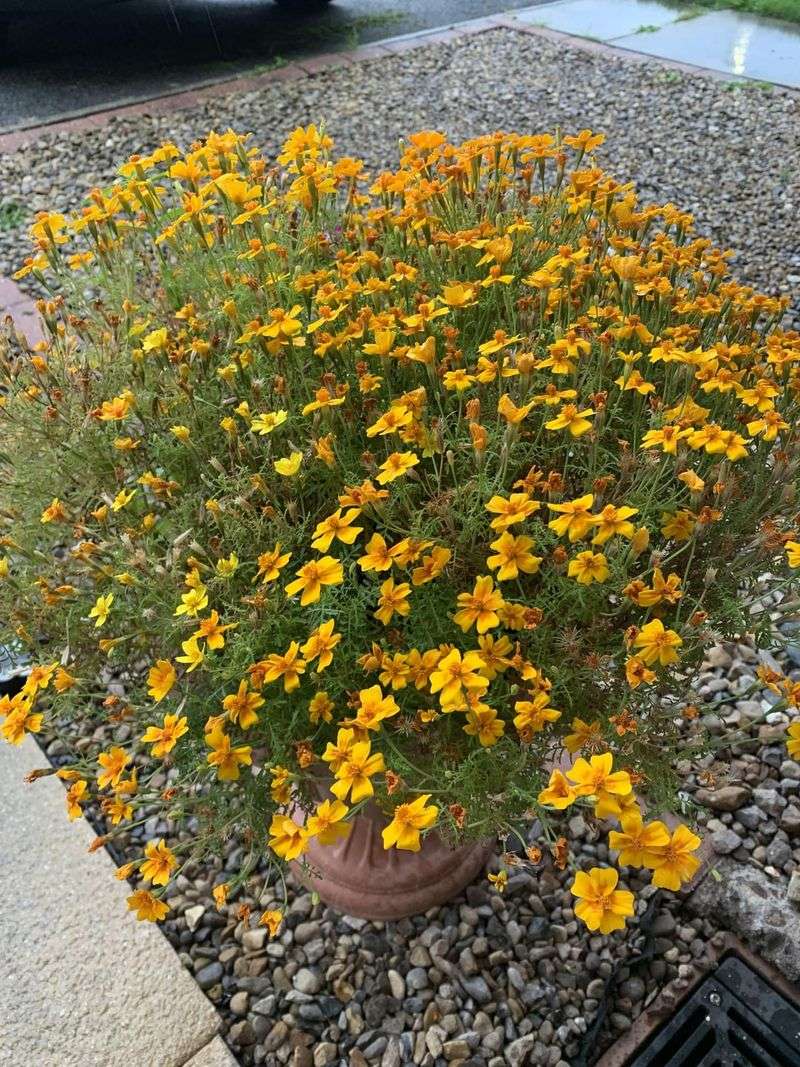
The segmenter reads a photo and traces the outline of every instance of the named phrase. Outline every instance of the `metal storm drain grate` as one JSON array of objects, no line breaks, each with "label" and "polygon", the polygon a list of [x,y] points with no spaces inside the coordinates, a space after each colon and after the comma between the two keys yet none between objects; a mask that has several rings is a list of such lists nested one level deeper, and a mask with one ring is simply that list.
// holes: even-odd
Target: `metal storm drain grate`
[{"label": "metal storm drain grate", "polygon": [[649,1042],[630,1062],[630,1067],[800,1067],[800,1012],[740,958],[732,955],[724,959],[716,971],[705,979]]}]

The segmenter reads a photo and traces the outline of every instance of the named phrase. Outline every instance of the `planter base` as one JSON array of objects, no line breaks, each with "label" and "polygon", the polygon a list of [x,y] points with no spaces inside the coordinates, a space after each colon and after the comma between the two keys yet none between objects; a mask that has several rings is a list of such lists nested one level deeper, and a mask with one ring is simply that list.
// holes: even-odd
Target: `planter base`
[{"label": "planter base", "polygon": [[[494,848],[494,841],[475,842],[456,849],[449,848],[437,834],[433,833],[424,838],[421,850],[417,853],[395,849],[384,850],[380,834],[383,819],[361,814],[353,820],[352,830],[347,839],[325,847],[312,840],[304,857],[321,877],[303,869],[298,862],[291,865],[295,876],[318,894],[321,900],[345,914],[377,921],[394,920],[421,913],[452,898],[474,879],[490,858]],[[302,813],[295,809],[294,819],[302,824]]]}]

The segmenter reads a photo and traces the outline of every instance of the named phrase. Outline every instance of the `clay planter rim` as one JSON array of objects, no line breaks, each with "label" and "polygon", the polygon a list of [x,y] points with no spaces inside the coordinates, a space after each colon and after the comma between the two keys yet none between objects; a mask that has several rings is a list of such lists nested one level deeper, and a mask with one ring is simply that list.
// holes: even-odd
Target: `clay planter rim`
[{"label": "clay planter rim", "polygon": [[[325,902],[343,913],[376,921],[394,920],[422,913],[449,900],[475,878],[494,850],[494,839],[467,843],[453,850],[435,830],[422,837],[420,851],[384,849],[380,830],[390,822],[372,800],[352,819],[349,836],[330,845],[321,845],[312,838],[304,855],[309,867],[295,860],[291,865],[295,875]],[[307,814],[296,802],[291,809],[292,819],[302,826]],[[325,788],[321,779],[320,791]]]}]

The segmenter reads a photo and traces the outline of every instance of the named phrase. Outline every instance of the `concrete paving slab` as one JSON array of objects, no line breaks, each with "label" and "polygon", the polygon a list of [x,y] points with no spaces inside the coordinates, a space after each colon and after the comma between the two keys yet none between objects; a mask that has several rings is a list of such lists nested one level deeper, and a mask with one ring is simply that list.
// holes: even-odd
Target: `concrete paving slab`
[{"label": "concrete paving slab", "polygon": [[222,1038],[218,1036],[187,1062],[185,1067],[237,1067],[237,1061],[228,1048]]},{"label": "concrete paving slab", "polygon": [[[181,1067],[212,1041],[221,1023],[215,1010],[180,963],[171,946],[153,924],[138,922],[126,908],[129,884],[115,880],[113,861],[103,849],[89,855],[87,848],[96,835],[84,819],[71,824],[66,820],[63,785],[52,776],[27,785],[22,779],[31,769],[46,766],[46,759],[32,739],[27,738],[19,748],[0,743],[0,1065],[14,1067]],[[200,1061],[206,1067],[223,1067],[225,1060]]]},{"label": "concrete paving slab", "polygon": [[642,27],[661,27],[678,19],[681,14],[680,9],[667,6],[654,0],[565,0],[513,13],[517,20],[549,28],[573,35],[606,41],[626,35],[636,34]]},{"label": "concrete paving slab", "polygon": [[740,77],[766,81],[795,88],[800,87],[800,29],[791,24],[730,11],[714,11],[695,18],[663,26],[655,32],[620,36],[613,39],[613,45],[637,50],[649,55],[701,66]]}]

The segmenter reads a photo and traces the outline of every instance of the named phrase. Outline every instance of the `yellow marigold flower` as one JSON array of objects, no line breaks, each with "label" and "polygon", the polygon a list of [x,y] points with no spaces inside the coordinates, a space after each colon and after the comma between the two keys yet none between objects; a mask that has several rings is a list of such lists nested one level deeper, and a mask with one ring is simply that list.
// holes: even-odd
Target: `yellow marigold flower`
[{"label": "yellow marigold flower", "polygon": [[114,600],[114,593],[99,596],[88,614],[88,618],[95,618],[95,628],[101,628],[106,622],[109,615],[111,606]]},{"label": "yellow marigold flower", "polygon": [[166,349],[168,342],[168,331],[166,327],[162,327],[148,333],[143,339],[142,344],[142,348],[144,352],[156,351]]},{"label": "yellow marigold flower", "polygon": [[590,511],[594,501],[594,494],[587,494],[570,502],[559,504],[548,504],[549,509],[560,514],[559,518],[549,521],[548,526],[560,537],[566,534],[571,542],[578,540],[587,534],[595,521]]},{"label": "yellow marigold flower", "polygon": [[335,538],[349,545],[353,544],[359,534],[363,532],[363,528],[352,525],[354,521],[361,513],[361,508],[351,508],[343,513],[343,509],[339,508],[331,515],[317,524],[311,546],[318,552],[327,552]]},{"label": "yellow marigold flower", "polygon": [[352,825],[343,821],[349,813],[349,809],[339,800],[326,800],[318,805],[314,813],[306,821],[305,827],[309,834],[315,837],[320,844],[329,845],[347,837],[352,829]]},{"label": "yellow marigold flower", "polygon": [[58,693],[63,693],[74,687],[77,683],[77,679],[64,668],[59,666],[55,674],[53,685]]},{"label": "yellow marigold flower", "polygon": [[125,392],[119,396],[114,397],[111,401],[106,401],[102,402],[98,414],[100,421],[120,421],[125,419],[129,413],[134,403],[134,395],[129,392]]},{"label": "yellow marigold flower", "polygon": [[413,452],[406,452],[402,453],[394,452],[381,465],[377,480],[380,484],[385,485],[404,475],[419,463],[419,457]]},{"label": "yellow marigold flower", "polygon": [[519,700],[515,702],[514,708],[517,713],[514,718],[514,724],[519,733],[540,732],[547,723],[556,721],[561,716],[561,712],[549,706],[549,696],[545,691],[534,694],[532,700]]},{"label": "yellow marigold flower", "polygon": [[266,667],[263,677],[266,682],[272,682],[282,678],[285,692],[291,692],[300,685],[300,677],[305,671],[306,664],[300,655],[300,647],[298,641],[292,641],[285,654],[270,654],[266,660]]},{"label": "yellow marigold flower", "polygon": [[212,896],[215,902],[217,909],[220,910],[224,905],[226,903],[230,887],[228,883],[222,883],[212,888]]},{"label": "yellow marigold flower", "polygon": [[263,912],[258,920],[259,924],[266,927],[271,938],[276,936],[283,920],[283,914],[280,910],[274,909],[268,909]]},{"label": "yellow marigold flower", "polygon": [[187,443],[190,439],[191,433],[189,428],[184,425],[173,425],[170,429],[170,433],[183,443]]},{"label": "yellow marigold flower", "polygon": [[136,494],[138,490],[134,488],[130,490],[120,490],[114,498],[111,505],[112,511],[117,512],[127,506]]},{"label": "yellow marigold flower", "polygon": [[330,723],[333,719],[334,703],[326,691],[318,691],[313,697],[309,703],[308,709],[310,722],[315,725],[321,721]]},{"label": "yellow marigold flower", "polygon": [[613,757],[611,753],[605,753],[591,756],[589,761],[580,756],[567,772],[567,777],[576,784],[576,795],[581,796],[596,796],[602,792],[623,796],[629,794],[632,790],[631,779],[626,771],[612,771]]},{"label": "yellow marigold flower", "polygon": [[9,561],[7,557],[0,556],[0,578],[4,578],[9,576],[10,571],[9,566]]},{"label": "yellow marigold flower", "polygon": [[33,713],[27,699],[20,693],[16,698],[12,698],[6,705],[5,719],[0,726],[0,732],[9,744],[17,746],[23,741],[26,733],[39,733],[43,720],[43,713]]},{"label": "yellow marigold flower", "polygon": [[58,667],[58,663],[54,663],[47,665],[35,665],[30,671],[23,686],[22,692],[27,695],[33,696],[40,691],[46,690],[49,686]]},{"label": "yellow marigold flower", "polygon": [[459,368],[446,372],[443,376],[443,383],[446,389],[460,393],[468,389],[477,382],[475,376],[467,372],[465,368]]},{"label": "yellow marigold flower", "polygon": [[257,709],[264,705],[265,701],[258,692],[250,691],[248,681],[243,679],[239,684],[237,693],[224,696],[222,703],[229,720],[243,730],[247,730],[258,721]]},{"label": "yellow marigold flower", "polygon": [[479,701],[469,703],[466,712],[466,723],[463,728],[466,734],[477,737],[479,744],[483,747],[492,747],[505,733],[505,723],[498,715],[495,709]]},{"label": "yellow marigold flower", "polygon": [[176,662],[187,664],[187,674],[193,672],[204,660],[205,654],[198,644],[197,638],[193,636],[182,642],[182,649],[185,655],[176,657]]},{"label": "yellow marigold flower", "polygon": [[86,795],[88,784],[86,780],[80,779],[72,783],[67,791],[66,798],[67,811],[69,820],[73,821],[82,815],[81,803],[89,799]]},{"label": "yellow marigold flower", "polygon": [[496,873],[488,873],[487,878],[495,887],[498,893],[503,893],[507,887],[508,881],[508,873],[506,870],[502,870]]},{"label": "yellow marigold flower", "polygon": [[701,846],[701,839],[684,825],[679,825],[675,829],[670,840],[663,845],[653,848],[652,862],[647,863],[654,869],[652,884],[657,887],[674,891],[678,890],[683,883],[690,881],[700,866],[700,860],[692,854]]},{"label": "yellow marigold flower", "polygon": [[371,742],[367,741],[357,742],[350,747],[346,758],[335,772],[336,780],[331,787],[331,793],[343,802],[349,793],[351,794],[351,803],[355,804],[375,793],[370,777],[385,770],[384,758],[381,753],[371,753]]},{"label": "yellow marigold flower", "polygon": [[395,561],[390,549],[382,535],[374,533],[366,545],[365,554],[358,559],[358,565],[366,572],[372,571],[379,572],[390,569]]},{"label": "yellow marigold flower", "polygon": [[609,847],[619,852],[618,862],[620,866],[656,867],[661,859],[657,849],[670,843],[670,834],[663,822],[658,820],[645,824],[642,819],[641,812],[631,811],[622,815],[621,820],[622,832],[613,831],[609,832]]},{"label": "yellow marigold flower", "polygon": [[504,393],[499,400],[497,408],[499,414],[511,425],[517,425],[525,419],[535,405],[533,401],[519,407],[515,405],[507,393]]},{"label": "yellow marigold flower", "polygon": [[788,540],[784,545],[788,563],[790,567],[795,568],[800,567],[800,542],[792,540]]},{"label": "yellow marigold flower", "polygon": [[687,437],[690,432],[675,425],[666,424],[658,429],[647,431],[642,439],[642,448],[659,448],[665,453],[676,455],[678,443]]},{"label": "yellow marigold flower", "polygon": [[240,765],[251,765],[252,759],[251,754],[252,750],[251,746],[244,746],[232,747],[230,737],[219,727],[206,734],[206,743],[212,750],[207,757],[208,764],[216,768],[218,777],[221,781],[234,781],[240,778]]},{"label": "yellow marigold flower", "polygon": [[557,769],[552,769],[548,786],[540,792],[537,799],[539,803],[559,810],[563,810],[572,804],[576,799],[578,794],[561,771]]},{"label": "yellow marigold flower", "polygon": [[679,653],[675,650],[682,646],[683,640],[676,632],[670,629],[666,629],[660,619],[653,619],[644,626],[634,640],[633,645],[640,650],[640,657],[648,665],[659,662],[661,666],[666,666],[679,660]]},{"label": "yellow marigold flower", "polygon": [[336,743],[328,742],[321,759],[331,764],[331,771],[335,776],[347,760],[353,747],[357,740],[355,731],[351,729],[339,728]]},{"label": "yellow marigold flower", "polygon": [[410,679],[419,691],[428,688],[431,676],[441,657],[438,650],[430,650],[422,653],[417,649],[412,649],[407,656]]},{"label": "yellow marigold flower", "polygon": [[409,661],[409,657],[402,653],[396,653],[392,656],[385,656],[382,661],[379,679],[382,685],[390,685],[392,689],[397,690],[405,688],[411,674],[411,667]]},{"label": "yellow marigold flower", "polygon": [[439,299],[447,306],[461,309],[473,306],[477,302],[476,297],[477,291],[473,285],[459,282],[453,282],[443,287],[442,293]]},{"label": "yellow marigold flower", "polygon": [[641,657],[630,657],[626,662],[625,668],[626,672],[626,678],[632,689],[638,688],[639,685],[651,683],[656,680],[656,674],[648,668],[644,661]]},{"label": "yellow marigold flower", "polygon": [[416,852],[421,849],[421,832],[433,826],[438,817],[439,809],[436,805],[428,804],[432,794],[423,794],[411,802],[402,804],[395,807],[392,820],[388,826],[383,829],[382,834],[384,849],[388,849],[393,846],[399,849]]},{"label": "yellow marigold flower", "polygon": [[279,459],[274,461],[273,466],[276,472],[281,475],[287,477],[293,477],[298,473],[303,458],[302,453],[298,451],[293,451],[289,457]]},{"label": "yellow marigold flower", "polygon": [[306,849],[310,835],[306,829],[297,825],[289,816],[275,813],[270,824],[268,845],[279,857],[287,861],[297,859]]},{"label": "yellow marigold flower", "polygon": [[413,412],[405,405],[398,403],[393,405],[370,426],[366,429],[366,437],[371,438],[377,436],[385,436],[398,432],[409,425],[414,420]]},{"label": "yellow marigold flower", "polygon": [[188,721],[186,717],[180,717],[176,714],[165,714],[161,727],[149,726],[141,739],[145,743],[154,745],[150,754],[155,758],[161,758],[173,750],[179,738],[188,733]]},{"label": "yellow marigold flower", "polygon": [[492,542],[490,547],[495,549],[495,554],[487,558],[487,566],[493,570],[498,570],[497,581],[503,581],[517,578],[520,572],[531,574],[537,573],[543,558],[533,555],[529,550],[536,544],[532,538],[521,535],[515,536],[506,530],[499,538]]},{"label": "yellow marigold flower", "polygon": [[333,660],[333,651],[342,640],[342,634],[334,632],[335,619],[329,619],[312,632],[306,642],[300,647],[307,663],[317,659],[316,670],[320,674]]},{"label": "yellow marigold flower", "polygon": [[571,755],[584,748],[596,747],[601,738],[601,724],[599,720],[588,723],[576,716],[570,724],[573,732],[564,737],[564,746]]},{"label": "yellow marigold flower", "polygon": [[597,532],[592,540],[592,544],[605,544],[612,536],[619,535],[630,539],[634,533],[634,526],[628,519],[638,513],[638,509],[625,506],[618,508],[614,505],[610,504],[604,507],[600,514],[592,517],[592,522],[597,528]]},{"label": "yellow marigold flower", "polygon": [[412,587],[407,583],[395,583],[394,579],[390,577],[381,584],[378,608],[374,613],[374,617],[388,626],[395,614],[406,616],[410,614],[411,608],[408,599]]},{"label": "yellow marigold flower", "polygon": [[289,804],[291,797],[291,775],[288,768],[278,765],[270,768],[270,774],[272,778],[270,786],[270,793],[271,797],[276,804],[285,805]]},{"label": "yellow marigold flower", "polygon": [[147,684],[149,688],[146,694],[155,700],[157,704],[167,695],[175,684],[176,675],[175,670],[169,659],[157,659],[155,666],[151,667],[147,676]]},{"label": "yellow marigold flower", "polygon": [[451,558],[452,554],[450,549],[436,546],[429,555],[423,557],[420,565],[412,571],[412,584],[417,587],[433,580],[440,575]]},{"label": "yellow marigold flower", "polygon": [[513,493],[507,498],[497,495],[493,496],[486,505],[486,510],[498,516],[491,521],[490,525],[494,530],[502,531],[513,525],[522,521],[540,509],[541,505],[538,501],[531,500],[529,493]]},{"label": "yellow marigold flower", "polygon": [[258,570],[254,582],[260,578],[263,584],[275,581],[292,556],[291,552],[281,553],[281,543],[277,542],[273,550],[258,555],[257,560]]},{"label": "yellow marigold flower", "polygon": [[138,889],[126,899],[129,910],[136,911],[136,919],[141,920],[155,922],[163,920],[169,912],[170,908],[168,904],[160,900],[144,889]]},{"label": "yellow marigold flower", "polygon": [[343,580],[343,568],[341,562],[330,556],[323,556],[318,560],[314,560],[302,566],[296,573],[298,577],[286,586],[286,596],[292,596],[301,591],[300,605],[304,606],[318,601],[323,586],[341,584]]},{"label": "yellow marigold flower", "polygon": [[327,388],[321,387],[315,391],[315,400],[306,404],[302,409],[302,414],[305,416],[319,410],[341,406],[345,401],[345,396],[333,396]]},{"label": "yellow marigold flower", "polygon": [[499,674],[504,672],[512,665],[511,656],[514,650],[511,640],[505,635],[498,638],[486,633],[478,638],[480,654],[484,664],[482,671],[485,677],[491,681]]},{"label": "yellow marigold flower", "polygon": [[594,416],[594,411],[589,408],[579,411],[577,405],[569,403],[562,407],[558,415],[545,423],[545,428],[552,431],[567,429],[573,437],[579,437],[591,429],[592,425],[591,420]]},{"label": "yellow marigold flower", "polygon": [[577,916],[584,921],[589,930],[599,930],[601,934],[608,934],[615,930],[624,928],[626,918],[634,915],[634,895],[629,891],[615,889],[618,882],[618,872],[612,868],[600,868],[594,867],[588,872],[578,871],[569,892],[579,898],[574,910]]},{"label": "yellow marigold flower", "polygon": [[499,626],[500,622],[498,611],[504,604],[502,593],[495,589],[493,580],[489,575],[476,578],[473,593],[460,593],[457,598],[459,609],[454,616],[454,622],[465,632],[475,625],[478,633],[483,634],[488,630]]},{"label": "yellow marigold flower", "polygon": [[250,429],[262,436],[268,435],[279,426],[286,422],[288,415],[287,410],[278,410],[280,411],[260,414],[253,417],[250,425]]},{"label": "yellow marigold flower", "polygon": [[347,726],[353,726],[361,729],[378,730],[383,720],[397,714],[400,710],[393,696],[389,695],[385,696],[379,684],[359,691],[358,696],[359,704],[356,716],[345,721]]},{"label": "yellow marigold flower", "polygon": [[800,755],[800,722],[791,723],[787,728],[787,733],[789,740],[787,740],[787,752],[790,757],[794,758]]},{"label": "yellow marigold flower", "polygon": [[98,754],[97,762],[104,769],[97,777],[98,788],[102,789],[108,786],[117,786],[125,768],[130,761],[130,757],[126,751],[117,746]]},{"label": "yellow marigold flower", "polygon": [[175,610],[174,615],[179,616],[196,617],[200,611],[206,608],[208,604],[208,595],[206,587],[201,584],[196,587],[191,588],[181,596],[181,603]]},{"label": "yellow marigold flower", "polygon": [[580,584],[589,585],[595,582],[602,583],[609,577],[610,573],[605,555],[601,553],[592,553],[590,549],[579,553],[568,564],[568,576],[576,578]]},{"label": "yellow marigold flower", "polygon": [[172,872],[177,865],[177,861],[173,853],[162,838],[158,842],[152,841],[148,842],[145,847],[146,860],[140,865],[140,872],[144,880],[163,886],[167,884]]},{"label": "yellow marigold flower", "polygon": [[231,552],[227,558],[221,558],[216,562],[215,570],[219,577],[227,579],[231,577],[239,567],[239,559],[235,552]]},{"label": "yellow marigold flower", "polygon": [[458,650],[453,648],[447,655],[440,659],[435,670],[430,675],[430,690],[432,694],[440,693],[440,703],[443,710],[448,711],[462,710],[467,704],[465,692],[481,695],[489,686],[489,680],[483,676],[484,662],[479,653],[473,651],[463,654]]},{"label": "yellow marigold flower", "polygon": [[225,645],[224,635],[228,630],[238,627],[237,623],[221,624],[216,610],[211,610],[209,618],[198,620],[198,628],[192,635],[199,640],[206,640],[208,650],[221,650]]}]

